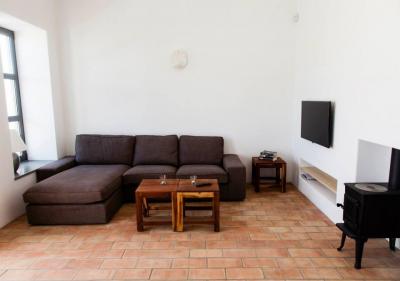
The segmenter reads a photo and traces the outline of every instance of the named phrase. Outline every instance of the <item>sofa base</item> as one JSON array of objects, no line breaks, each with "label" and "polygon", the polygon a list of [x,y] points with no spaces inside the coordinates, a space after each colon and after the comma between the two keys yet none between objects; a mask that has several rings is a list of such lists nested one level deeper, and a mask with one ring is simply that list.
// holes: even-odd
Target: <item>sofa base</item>
[{"label": "sofa base", "polygon": [[220,184],[220,195],[221,201],[241,201],[245,200],[246,196],[246,186],[244,185],[239,187],[235,186],[232,185],[234,184]]},{"label": "sofa base", "polygon": [[106,201],[90,204],[66,205],[34,205],[30,204],[26,206],[27,219],[29,224],[34,225],[69,225],[92,224],[103,224],[109,222],[115,213],[118,211],[122,204],[122,193],[121,189],[117,189]]}]

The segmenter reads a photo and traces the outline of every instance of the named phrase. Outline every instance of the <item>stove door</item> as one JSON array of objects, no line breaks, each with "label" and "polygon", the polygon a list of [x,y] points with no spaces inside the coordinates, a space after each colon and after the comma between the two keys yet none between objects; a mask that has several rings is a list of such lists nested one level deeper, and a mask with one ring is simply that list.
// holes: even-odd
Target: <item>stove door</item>
[{"label": "stove door", "polygon": [[360,230],[360,224],[359,226],[360,218],[360,203],[358,200],[351,196],[349,196],[348,192],[346,192],[344,198],[344,205],[343,218],[344,222],[348,228],[349,227],[356,235]]}]

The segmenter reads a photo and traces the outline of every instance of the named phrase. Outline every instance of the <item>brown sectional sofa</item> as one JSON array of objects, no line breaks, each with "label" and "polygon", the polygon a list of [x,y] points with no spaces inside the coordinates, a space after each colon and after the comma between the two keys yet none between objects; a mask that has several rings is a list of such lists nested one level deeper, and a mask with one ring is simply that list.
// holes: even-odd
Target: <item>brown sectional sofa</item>
[{"label": "brown sectional sofa", "polygon": [[28,204],[26,208],[29,224],[95,224],[108,222],[124,202],[133,202],[135,189],[143,178],[157,178],[162,174],[166,174],[170,178],[187,178],[193,175],[203,178],[217,178],[220,184],[221,200],[230,201],[243,200],[245,196],[245,168],[236,154],[224,154],[223,148],[224,142],[222,137],[183,136],[179,138],[175,135],[165,136],[145,136],[79,135],[76,138],[75,156],[62,158],[38,170],[37,175],[38,182],[24,193],[23,198]]}]

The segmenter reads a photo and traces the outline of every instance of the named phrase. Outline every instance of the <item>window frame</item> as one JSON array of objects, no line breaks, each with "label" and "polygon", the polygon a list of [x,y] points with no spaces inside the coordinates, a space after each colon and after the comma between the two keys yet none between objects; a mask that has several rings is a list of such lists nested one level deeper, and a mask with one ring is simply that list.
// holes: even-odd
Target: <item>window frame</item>
[{"label": "window frame", "polygon": [[[0,26],[0,33],[10,38],[10,46],[12,65],[13,63],[14,74],[6,73],[3,72],[3,79],[13,80],[15,84],[15,95],[17,111],[17,115],[13,116],[8,116],[8,123],[13,122],[18,122],[19,124],[21,138],[26,142],[24,125],[21,98],[19,79],[17,61],[15,41],[15,36],[14,31],[4,28]],[[26,150],[21,154],[21,161],[25,161],[28,159]]]}]

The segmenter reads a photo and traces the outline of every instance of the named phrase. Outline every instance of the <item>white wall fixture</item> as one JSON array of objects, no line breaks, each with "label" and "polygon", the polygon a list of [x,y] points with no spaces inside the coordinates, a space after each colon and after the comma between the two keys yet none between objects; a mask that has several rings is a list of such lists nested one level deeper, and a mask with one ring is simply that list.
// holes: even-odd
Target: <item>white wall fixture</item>
[{"label": "white wall fixture", "polygon": [[172,55],[172,66],[177,69],[183,69],[187,66],[188,62],[188,55],[186,51],[182,49],[177,49],[179,50],[175,50]]},{"label": "white wall fixture", "polygon": [[300,15],[298,12],[294,14],[293,17],[293,21],[294,23],[298,23],[300,20]]}]

